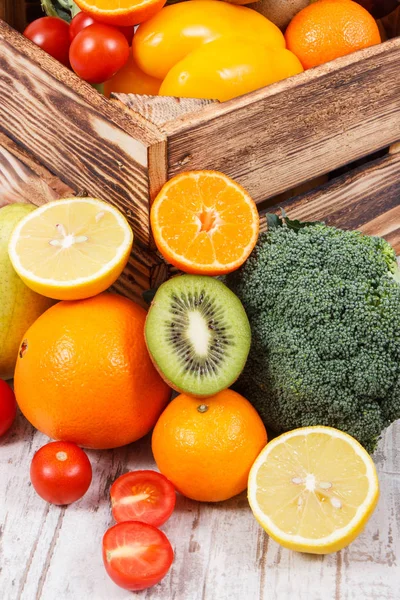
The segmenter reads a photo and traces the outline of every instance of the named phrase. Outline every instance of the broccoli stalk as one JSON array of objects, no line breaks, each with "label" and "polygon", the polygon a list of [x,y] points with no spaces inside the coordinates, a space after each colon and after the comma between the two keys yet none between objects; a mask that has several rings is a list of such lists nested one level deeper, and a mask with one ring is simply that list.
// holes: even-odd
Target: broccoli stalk
[{"label": "broccoli stalk", "polygon": [[354,436],[369,452],[373,452],[383,429],[400,417],[400,288],[399,273],[394,250],[385,240],[353,231],[345,231],[319,223],[305,224],[289,220],[285,214],[282,219],[269,218],[269,231],[261,235],[252,255],[240,270],[228,276],[226,283],[239,296],[247,312],[252,328],[252,347],[247,365],[236,388],[253,403],[268,427],[278,433],[303,426],[326,425],[338,428]]}]

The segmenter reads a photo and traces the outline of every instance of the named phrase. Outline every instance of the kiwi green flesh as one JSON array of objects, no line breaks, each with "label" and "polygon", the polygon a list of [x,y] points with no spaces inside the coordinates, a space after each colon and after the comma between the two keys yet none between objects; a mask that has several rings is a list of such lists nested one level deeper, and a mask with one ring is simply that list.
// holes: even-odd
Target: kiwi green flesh
[{"label": "kiwi green flesh", "polygon": [[174,389],[199,397],[205,397],[213,395],[233,384],[244,368],[250,348],[251,336],[249,321],[240,300],[220,281],[207,276],[183,275],[169,280],[158,289],[147,317],[145,329],[146,342],[151,356],[158,370],[164,378]]}]

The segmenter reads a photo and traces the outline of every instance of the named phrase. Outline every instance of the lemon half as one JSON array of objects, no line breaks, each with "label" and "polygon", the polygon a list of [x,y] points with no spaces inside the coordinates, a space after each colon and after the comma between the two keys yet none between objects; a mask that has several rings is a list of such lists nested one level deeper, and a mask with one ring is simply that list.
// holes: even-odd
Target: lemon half
[{"label": "lemon half", "polygon": [[364,528],[376,505],[379,495],[379,485],[375,466],[370,456],[354,438],[336,429],[321,426],[297,429],[272,440],[263,450],[253,465],[249,476],[248,499],[255,517],[268,534],[284,547],[298,551],[319,554],[325,554],[338,551],[354,540]]},{"label": "lemon half", "polygon": [[94,198],[68,198],[51,202],[39,208],[22,219],[13,232],[9,244],[9,254],[13,267],[25,284],[33,290],[45,296],[59,300],[75,300],[94,296],[104,291],[116,281],[128,261],[133,242],[133,235],[130,225],[120,211],[109,204]]}]

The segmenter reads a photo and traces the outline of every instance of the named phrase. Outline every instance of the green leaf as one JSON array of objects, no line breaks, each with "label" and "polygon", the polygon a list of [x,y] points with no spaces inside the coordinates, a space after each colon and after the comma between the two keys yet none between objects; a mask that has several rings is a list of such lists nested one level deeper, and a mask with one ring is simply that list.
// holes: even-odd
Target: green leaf
[{"label": "green leaf", "polygon": [[283,226],[283,222],[279,216],[275,214],[270,213],[266,213],[266,218],[268,230],[277,228]]},{"label": "green leaf", "polygon": [[297,220],[293,220],[288,217],[284,209],[282,207],[281,210],[282,218],[275,214],[269,213],[266,214],[266,218],[268,230],[273,229],[280,227],[286,227],[296,232],[305,227],[324,223],[318,221],[312,222],[304,222]]},{"label": "green leaf", "polygon": [[324,224],[323,223],[319,221],[311,222],[304,222],[295,219],[293,220],[288,217],[285,211],[281,208],[282,217],[285,225],[287,228],[297,232],[301,229],[302,229],[308,226],[312,226],[320,224]]},{"label": "green leaf", "polygon": [[48,16],[52,16],[61,18],[69,22],[80,10],[76,4],[73,0],[41,0],[42,9]]}]

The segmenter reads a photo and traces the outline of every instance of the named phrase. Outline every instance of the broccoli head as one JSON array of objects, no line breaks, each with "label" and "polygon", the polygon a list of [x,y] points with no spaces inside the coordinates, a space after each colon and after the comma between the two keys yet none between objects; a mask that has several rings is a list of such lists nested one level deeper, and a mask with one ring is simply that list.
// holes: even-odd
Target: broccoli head
[{"label": "broccoli head", "polygon": [[319,223],[302,225],[286,218],[260,237],[254,252],[242,268],[227,277],[226,283],[239,296],[247,312],[252,327],[252,346],[247,365],[236,387],[257,408],[267,427],[278,433],[304,426],[325,425],[338,428],[354,436],[369,452],[373,452],[383,429],[400,417],[400,288],[399,273],[394,250],[385,240],[352,231],[345,231]]}]

